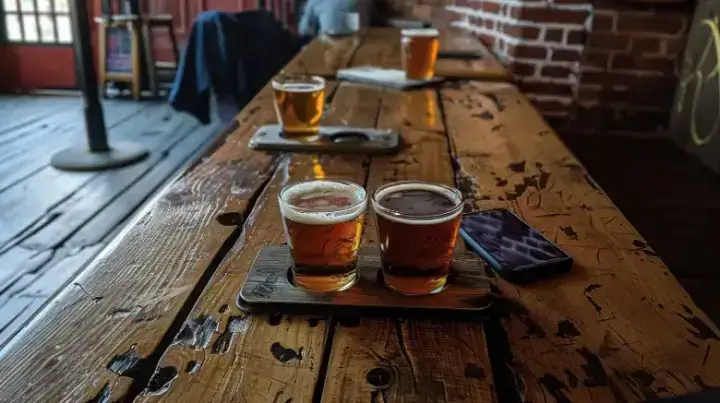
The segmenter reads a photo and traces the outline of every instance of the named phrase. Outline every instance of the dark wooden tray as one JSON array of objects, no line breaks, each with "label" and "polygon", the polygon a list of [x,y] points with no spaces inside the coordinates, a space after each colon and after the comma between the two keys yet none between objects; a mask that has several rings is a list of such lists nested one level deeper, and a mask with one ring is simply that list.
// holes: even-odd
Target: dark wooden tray
[{"label": "dark wooden tray", "polygon": [[399,134],[394,130],[338,126],[320,126],[318,134],[306,136],[284,134],[280,125],[265,125],[258,128],[249,142],[249,146],[256,149],[278,151],[322,153],[335,153],[381,155],[394,154],[398,152],[402,146]]},{"label": "dark wooden tray", "polygon": [[346,291],[324,294],[309,292],[292,284],[289,269],[291,262],[288,246],[283,245],[266,246],[260,251],[237,297],[237,306],[246,311],[271,313],[382,316],[420,316],[426,318],[476,319],[481,317],[484,310],[490,306],[492,299],[489,282],[485,274],[482,260],[472,254],[455,254],[452,273],[447,287],[440,293],[424,296],[405,296],[388,289],[382,282],[379,254],[376,248],[361,248],[358,261],[359,282]]}]

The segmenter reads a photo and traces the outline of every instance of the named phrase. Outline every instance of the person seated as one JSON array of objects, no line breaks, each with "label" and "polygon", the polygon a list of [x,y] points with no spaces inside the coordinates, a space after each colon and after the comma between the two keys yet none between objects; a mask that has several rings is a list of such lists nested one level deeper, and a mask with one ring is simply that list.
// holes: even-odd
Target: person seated
[{"label": "person seated", "polygon": [[358,13],[360,16],[360,25],[363,26],[368,14],[369,1],[365,0],[308,0],[304,7],[299,26],[299,32],[302,36],[309,37],[315,36],[323,34],[328,35],[340,35],[347,34],[353,31],[357,28],[348,23],[347,13]]}]

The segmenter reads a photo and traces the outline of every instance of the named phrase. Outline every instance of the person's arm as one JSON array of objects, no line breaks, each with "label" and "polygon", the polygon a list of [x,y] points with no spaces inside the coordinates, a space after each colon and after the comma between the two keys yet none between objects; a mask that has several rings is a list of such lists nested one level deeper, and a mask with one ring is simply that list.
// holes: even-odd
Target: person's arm
[{"label": "person's arm", "polygon": [[314,1],[312,0],[308,0],[304,6],[301,18],[299,25],[299,33],[303,36],[315,36],[317,33],[317,17],[315,14],[313,5]]}]

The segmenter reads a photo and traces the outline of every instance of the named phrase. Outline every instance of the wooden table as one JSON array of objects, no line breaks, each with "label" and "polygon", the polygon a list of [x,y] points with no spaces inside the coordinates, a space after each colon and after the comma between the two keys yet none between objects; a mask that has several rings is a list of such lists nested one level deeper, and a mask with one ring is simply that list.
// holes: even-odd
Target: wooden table
[{"label": "wooden table", "polygon": [[[237,117],[238,124],[224,143],[173,184],[129,226],[95,263],[54,299],[15,342],[4,347],[0,361],[0,401],[45,402],[65,401],[208,402],[492,402],[522,396],[529,402],[580,402],[637,401],[656,396],[681,394],[720,384],[720,337],[717,329],[690,299],[665,266],[515,86],[503,83],[455,82],[436,89],[401,93],[343,83],[331,83],[333,113],[350,124],[398,129],[408,144],[400,154],[388,157],[270,154],[248,150],[247,143],[256,125],[275,122],[271,87],[266,87]],[[478,323],[435,323],[431,321],[243,314],[235,306],[234,299],[257,252],[266,245],[284,241],[276,195],[287,181],[326,176],[341,177],[365,184],[369,190],[394,179],[420,179],[456,185],[464,193],[467,212],[498,207],[511,208],[575,256],[573,273],[525,287],[494,278],[497,315]],[[398,68],[397,45],[376,39],[358,46],[353,59]],[[310,50],[294,59],[288,70],[318,63]],[[367,216],[364,245],[376,244],[373,217]]]},{"label": "wooden table", "polygon": [[[375,28],[369,30],[365,30],[354,36],[334,38],[330,37],[321,37],[309,44],[298,58],[284,70],[289,73],[302,73],[333,77],[338,69],[368,65],[396,68],[401,68],[400,53],[400,31],[392,28]],[[471,79],[501,81],[511,80],[511,75],[481,41],[459,30],[441,30],[440,43],[440,51],[471,51],[482,55],[482,58],[454,59],[439,59],[436,64],[436,75],[454,79]]]}]

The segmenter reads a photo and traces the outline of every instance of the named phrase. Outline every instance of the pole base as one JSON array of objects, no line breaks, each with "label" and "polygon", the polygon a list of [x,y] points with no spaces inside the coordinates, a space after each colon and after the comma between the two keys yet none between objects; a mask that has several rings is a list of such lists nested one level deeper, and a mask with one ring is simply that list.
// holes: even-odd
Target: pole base
[{"label": "pole base", "polygon": [[140,161],[148,156],[149,151],[136,145],[129,143],[123,143],[112,146],[110,151],[104,152],[92,152],[88,149],[84,147],[75,147],[66,149],[58,152],[51,157],[50,165],[58,169],[72,171],[95,171],[123,167]]}]

